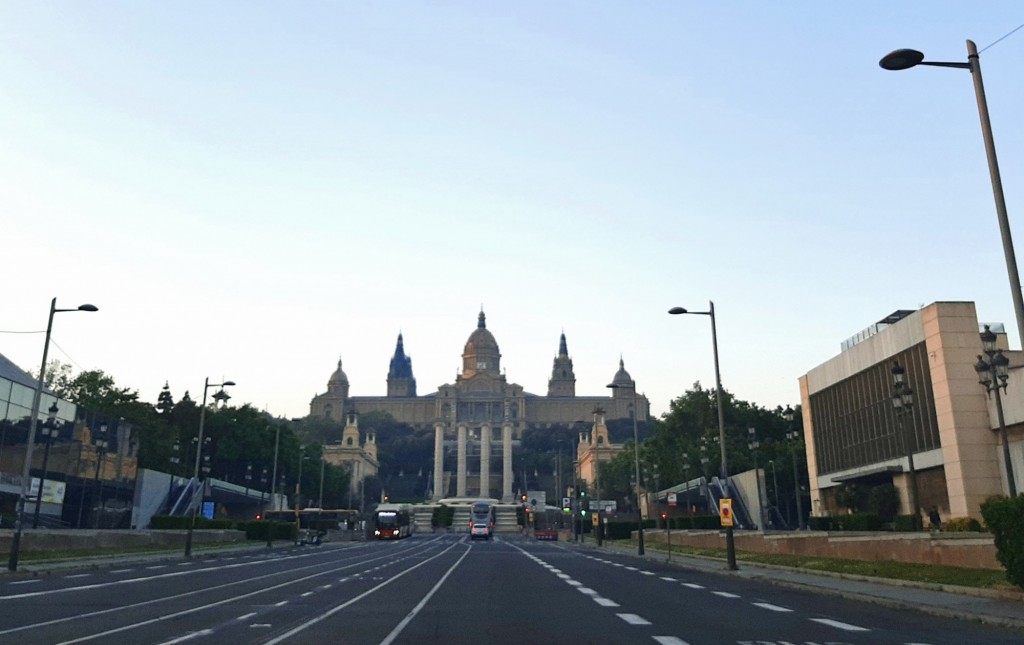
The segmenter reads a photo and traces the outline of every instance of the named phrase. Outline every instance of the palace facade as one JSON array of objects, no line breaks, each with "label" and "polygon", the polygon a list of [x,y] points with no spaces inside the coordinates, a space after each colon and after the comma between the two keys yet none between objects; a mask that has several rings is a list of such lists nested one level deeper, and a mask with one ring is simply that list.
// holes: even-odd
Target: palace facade
[{"label": "palace facade", "polygon": [[[485,313],[480,311],[476,328],[469,336],[462,354],[462,369],[454,383],[443,384],[430,394],[418,395],[410,357],[405,352],[403,337],[400,333],[387,377],[387,395],[378,397],[349,397],[349,381],[340,362],[329,380],[327,392],[315,396],[310,403],[310,416],[325,417],[340,422],[351,413],[386,412],[396,420],[419,429],[435,429],[435,458],[433,498],[440,499],[449,495],[488,497],[498,488],[502,501],[512,501],[512,445],[525,429],[567,425],[592,418],[596,409],[602,409],[607,419],[630,419],[635,412],[639,422],[647,421],[650,404],[645,396],[638,392],[620,357],[619,368],[612,380],[611,396],[576,396],[576,380],[564,333],[560,337],[558,353],[554,360],[546,397],[526,392],[522,386],[508,381],[500,368],[501,355],[495,337],[486,327]],[[453,492],[450,472],[444,470],[445,445],[455,447],[457,453]],[[491,480],[491,461],[499,456],[503,465],[499,483]],[[495,434],[500,428],[500,439],[495,441]]]}]

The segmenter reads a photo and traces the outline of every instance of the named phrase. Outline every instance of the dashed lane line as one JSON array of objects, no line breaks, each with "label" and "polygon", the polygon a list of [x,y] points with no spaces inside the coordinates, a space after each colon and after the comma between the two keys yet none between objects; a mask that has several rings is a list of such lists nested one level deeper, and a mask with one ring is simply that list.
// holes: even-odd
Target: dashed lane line
[{"label": "dashed lane line", "polygon": [[652,636],[653,640],[661,645],[688,645],[687,641],[671,636]]},{"label": "dashed lane line", "polygon": [[740,598],[740,596],[736,594],[728,592],[720,591],[713,591],[712,594],[715,595],[726,598]]},{"label": "dashed lane line", "polygon": [[753,605],[767,610],[784,613],[788,613],[794,610],[784,607],[783,607],[769,603],[759,602],[754,602]]},{"label": "dashed lane line", "polygon": [[651,625],[651,623],[637,614],[627,613],[616,614],[619,618],[631,625],[635,625],[639,626],[646,625]]},{"label": "dashed lane line", "polygon": [[829,619],[823,618],[810,618],[811,621],[837,628],[845,631],[856,632],[865,632],[870,631],[870,629],[863,627]]}]

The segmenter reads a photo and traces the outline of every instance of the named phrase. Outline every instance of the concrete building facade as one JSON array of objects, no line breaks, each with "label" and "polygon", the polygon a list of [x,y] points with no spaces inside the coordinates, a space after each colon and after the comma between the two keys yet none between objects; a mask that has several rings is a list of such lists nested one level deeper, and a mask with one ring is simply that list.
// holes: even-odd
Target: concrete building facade
[{"label": "concrete building facade", "polygon": [[[901,514],[921,513],[926,519],[929,509],[936,506],[943,517],[980,517],[980,505],[990,496],[1008,493],[1008,477],[1014,477],[1018,491],[1024,483],[1024,359],[1021,351],[1009,351],[1002,325],[990,325],[1010,362],[1007,390],[1001,394],[1013,468],[1007,473],[994,401],[981,386],[974,366],[982,353],[981,330],[973,302],[937,302],[916,311],[897,311],[842,344],[842,352],[799,378],[813,515],[846,513],[837,502],[836,493],[843,484],[854,482],[868,487],[891,482],[901,494]],[[892,400],[894,385],[892,369],[897,361],[905,370],[905,380],[914,393],[909,413],[898,414]],[[912,455],[919,491],[918,509],[912,509],[909,451]]]}]

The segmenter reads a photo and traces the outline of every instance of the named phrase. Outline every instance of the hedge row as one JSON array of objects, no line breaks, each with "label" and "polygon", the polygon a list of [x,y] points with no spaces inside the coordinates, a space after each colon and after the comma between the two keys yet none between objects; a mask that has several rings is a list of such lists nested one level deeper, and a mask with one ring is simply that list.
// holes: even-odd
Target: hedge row
[{"label": "hedge row", "polygon": [[[295,523],[289,522],[251,520],[211,520],[198,515],[194,528],[198,530],[241,530],[245,532],[247,540],[266,540],[268,531],[272,531],[272,539],[294,540],[296,535]],[[150,528],[157,530],[187,530],[191,520],[190,516],[153,516],[150,522]]]}]

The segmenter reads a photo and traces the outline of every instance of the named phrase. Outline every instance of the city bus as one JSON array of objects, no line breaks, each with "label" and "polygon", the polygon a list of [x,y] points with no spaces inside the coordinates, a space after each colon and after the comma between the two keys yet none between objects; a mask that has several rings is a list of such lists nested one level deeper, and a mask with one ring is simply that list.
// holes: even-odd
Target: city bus
[{"label": "city bus", "polygon": [[373,536],[378,539],[399,539],[410,536],[415,531],[415,522],[413,516],[413,508],[411,504],[379,504],[376,509],[373,518]]},{"label": "city bus", "polygon": [[298,519],[299,529],[323,533],[354,528],[358,515],[358,511],[347,509],[335,509],[305,508],[299,510],[297,519],[295,509],[287,510],[271,510],[263,512],[260,519],[270,521],[295,523]]},{"label": "city bus", "polygon": [[495,521],[495,507],[493,503],[488,501],[477,501],[472,506],[470,510],[470,524],[469,522],[471,540],[480,539],[491,540],[493,536]]}]

